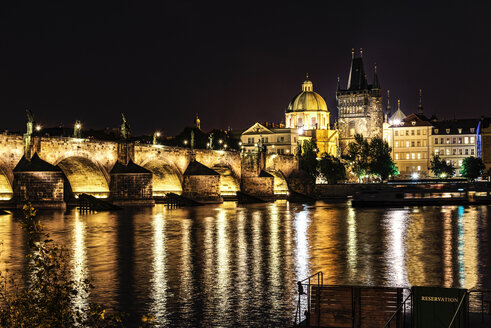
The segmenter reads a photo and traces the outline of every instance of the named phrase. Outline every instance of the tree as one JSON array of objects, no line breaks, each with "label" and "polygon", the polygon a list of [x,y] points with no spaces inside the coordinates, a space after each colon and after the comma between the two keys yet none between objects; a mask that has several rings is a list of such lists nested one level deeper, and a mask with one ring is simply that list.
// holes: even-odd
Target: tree
[{"label": "tree", "polygon": [[[21,224],[26,235],[28,252],[27,261],[26,284],[18,283],[8,271],[0,273],[0,327],[126,327],[121,314],[107,314],[105,308],[88,300],[89,291],[91,287],[89,280],[76,281],[71,279],[68,251],[63,247],[56,245],[43,230],[42,224],[36,217],[36,210],[30,205],[23,206],[24,214]],[[152,325],[152,319],[145,316],[142,319],[142,327],[148,327]]]},{"label": "tree", "polygon": [[318,174],[317,166],[318,168],[317,153],[317,148],[315,143],[311,140],[304,140],[302,146],[302,151],[300,155],[300,168],[305,171],[311,176],[316,178]]},{"label": "tree", "polygon": [[346,177],[346,170],[344,165],[339,159],[325,153],[324,154],[319,162],[319,171],[322,175],[328,182],[330,184],[335,184],[340,180],[344,180]]},{"label": "tree", "polygon": [[373,175],[378,176],[383,180],[386,180],[389,176],[393,176],[399,174],[396,166],[391,157],[391,149],[386,141],[379,137],[374,137],[371,141],[369,145],[369,173]]},{"label": "tree", "polygon": [[462,163],[462,166],[460,170],[461,175],[472,181],[481,176],[482,175],[485,168],[485,166],[483,163],[481,158],[477,158],[472,156],[464,159]]},{"label": "tree", "polygon": [[451,163],[447,164],[447,162],[439,157],[438,155],[434,155],[431,161],[430,162],[430,169],[433,173],[436,176],[440,178],[445,178],[452,177],[455,173],[455,169]]},{"label": "tree", "polygon": [[349,163],[354,174],[360,179],[369,173],[369,144],[367,140],[360,134],[356,134],[354,138],[356,140],[348,145],[347,153],[344,157]]}]

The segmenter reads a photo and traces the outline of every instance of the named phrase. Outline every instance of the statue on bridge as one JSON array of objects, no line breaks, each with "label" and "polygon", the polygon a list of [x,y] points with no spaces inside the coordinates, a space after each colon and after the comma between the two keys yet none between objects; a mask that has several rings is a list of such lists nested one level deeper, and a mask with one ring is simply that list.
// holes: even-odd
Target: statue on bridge
[{"label": "statue on bridge", "polygon": [[208,149],[212,150],[213,148],[213,133],[210,133],[208,137],[209,140],[208,145]]},{"label": "statue on bridge", "polygon": [[32,134],[33,132],[34,120],[34,116],[31,110],[30,109],[26,109],[27,119],[27,134]]},{"label": "statue on bridge", "polygon": [[124,140],[128,140],[130,136],[131,130],[130,131],[130,126],[127,122],[127,120],[123,112],[122,114],[122,119],[123,123],[121,125],[121,133],[122,137]]}]

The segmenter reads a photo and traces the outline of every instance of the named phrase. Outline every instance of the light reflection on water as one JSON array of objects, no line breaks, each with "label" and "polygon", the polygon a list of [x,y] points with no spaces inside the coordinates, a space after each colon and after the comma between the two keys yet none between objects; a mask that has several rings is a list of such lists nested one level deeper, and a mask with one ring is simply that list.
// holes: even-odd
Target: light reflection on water
[{"label": "light reflection on water", "polygon": [[[296,281],[320,270],[324,271],[325,283],[382,286],[400,286],[423,285],[490,289],[491,280],[489,255],[488,207],[436,207],[393,209],[354,209],[347,205],[318,203],[314,206],[298,205],[280,201],[271,204],[241,205],[230,203],[192,208],[170,209],[160,206],[150,209],[129,209],[119,212],[82,215],[73,211],[65,214],[40,212],[42,222],[52,238],[68,247],[72,255],[72,274],[74,279],[90,278],[95,286],[89,297],[112,308],[131,313],[134,326],[143,313],[152,314],[160,326],[208,327],[259,326],[286,326],[293,321],[296,302]],[[2,241],[0,256],[0,270],[9,269],[20,272],[25,265],[25,242],[18,220],[9,215],[0,217],[0,234]],[[80,300],[79,306],[87,306]]]}]

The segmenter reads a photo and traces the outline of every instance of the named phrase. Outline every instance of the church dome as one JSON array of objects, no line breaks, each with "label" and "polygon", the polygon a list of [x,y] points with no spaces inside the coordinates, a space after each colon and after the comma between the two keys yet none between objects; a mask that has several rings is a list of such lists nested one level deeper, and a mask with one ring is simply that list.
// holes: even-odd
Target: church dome
[{"label": "church dome", "polygon": [[302,85],[302,91],[296,95],[288,105],[287,112],[306,111],[328,111],[328,109],[325,100],[320,95],[313,91],[313,83],[309,80],[307,75],[307,80],[304,81]]}]

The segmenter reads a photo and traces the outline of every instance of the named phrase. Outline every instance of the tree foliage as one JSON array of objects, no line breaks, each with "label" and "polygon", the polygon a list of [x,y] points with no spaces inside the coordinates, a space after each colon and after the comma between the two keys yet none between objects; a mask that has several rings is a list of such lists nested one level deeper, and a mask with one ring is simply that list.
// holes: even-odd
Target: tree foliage
[{"label": "tree foliage", "polygon": [[322,176],[327,180],[329,184],[335,184],[340,180],[344,180],[346,177],[346,170],[344,164],[337,158],[324,153],[324,154],[319,162],[319,171]]},{"label": "tree foliage", "polygon": [[[27,261],[26,284],[17,283],[15,275],[10,275],[10,271],[0,272],[0,327],[125,327],[122,314],[108,314],[103,306],[88,301],[88,297],[91,286],[88,280],[77,281],[70,278],[69,254],[66,248],[57,246],[43,230],[42,224],[36,217],[36,210],[30,205],[24,205],[24,215],[21,224],[26,235],[28,252]],[[149,326],[153,324],[151,318],[143,317],[142,322],[143,326]]]},{"label": "tree foliage", "polygon": [[452,177],[455,173],[455,169],[451,163],[446,164],[448,163],[443,159],[441,159],[438,155],[434,155],[431,161],[430,162],[430,169],[433,173],[436,176],[440,178],[447,178]]},{"label": "tree foliage", "polygon": [[360,134],[356,134],[354,138],[355,140],[348,145],[347,153],[344,157],[348,162],[353,172],[359,179],[369,173],[369,144],[367,140]]},{"label": "tree foliage", "polygon": [[317,148],[315,143],[311,140],[304,140],[302,146],[302,150],[300,156],[300,168],[305,171],[311,176],[315,178],[318,174]]},{"label": "tree foliage", "polygon": [[483,163],[481,158],[477,158],[472,156],[464,159],[462,163],[462,166],[460,171],[461,175],[472,181],[476,179],[482,175],[485,168],[485,166]]},{"label": "tree foliage", "polygon": [[391,176],[399,174],[399,173],[391,157],[391,149],[388,144],[381,137],[374,137],[370,142],[360,134],[355,134],[355,141],[349,144],[346,155],[344,157],[349,163],[353,172],[359,179],[367,175],[376,176],[384,180]]}]

